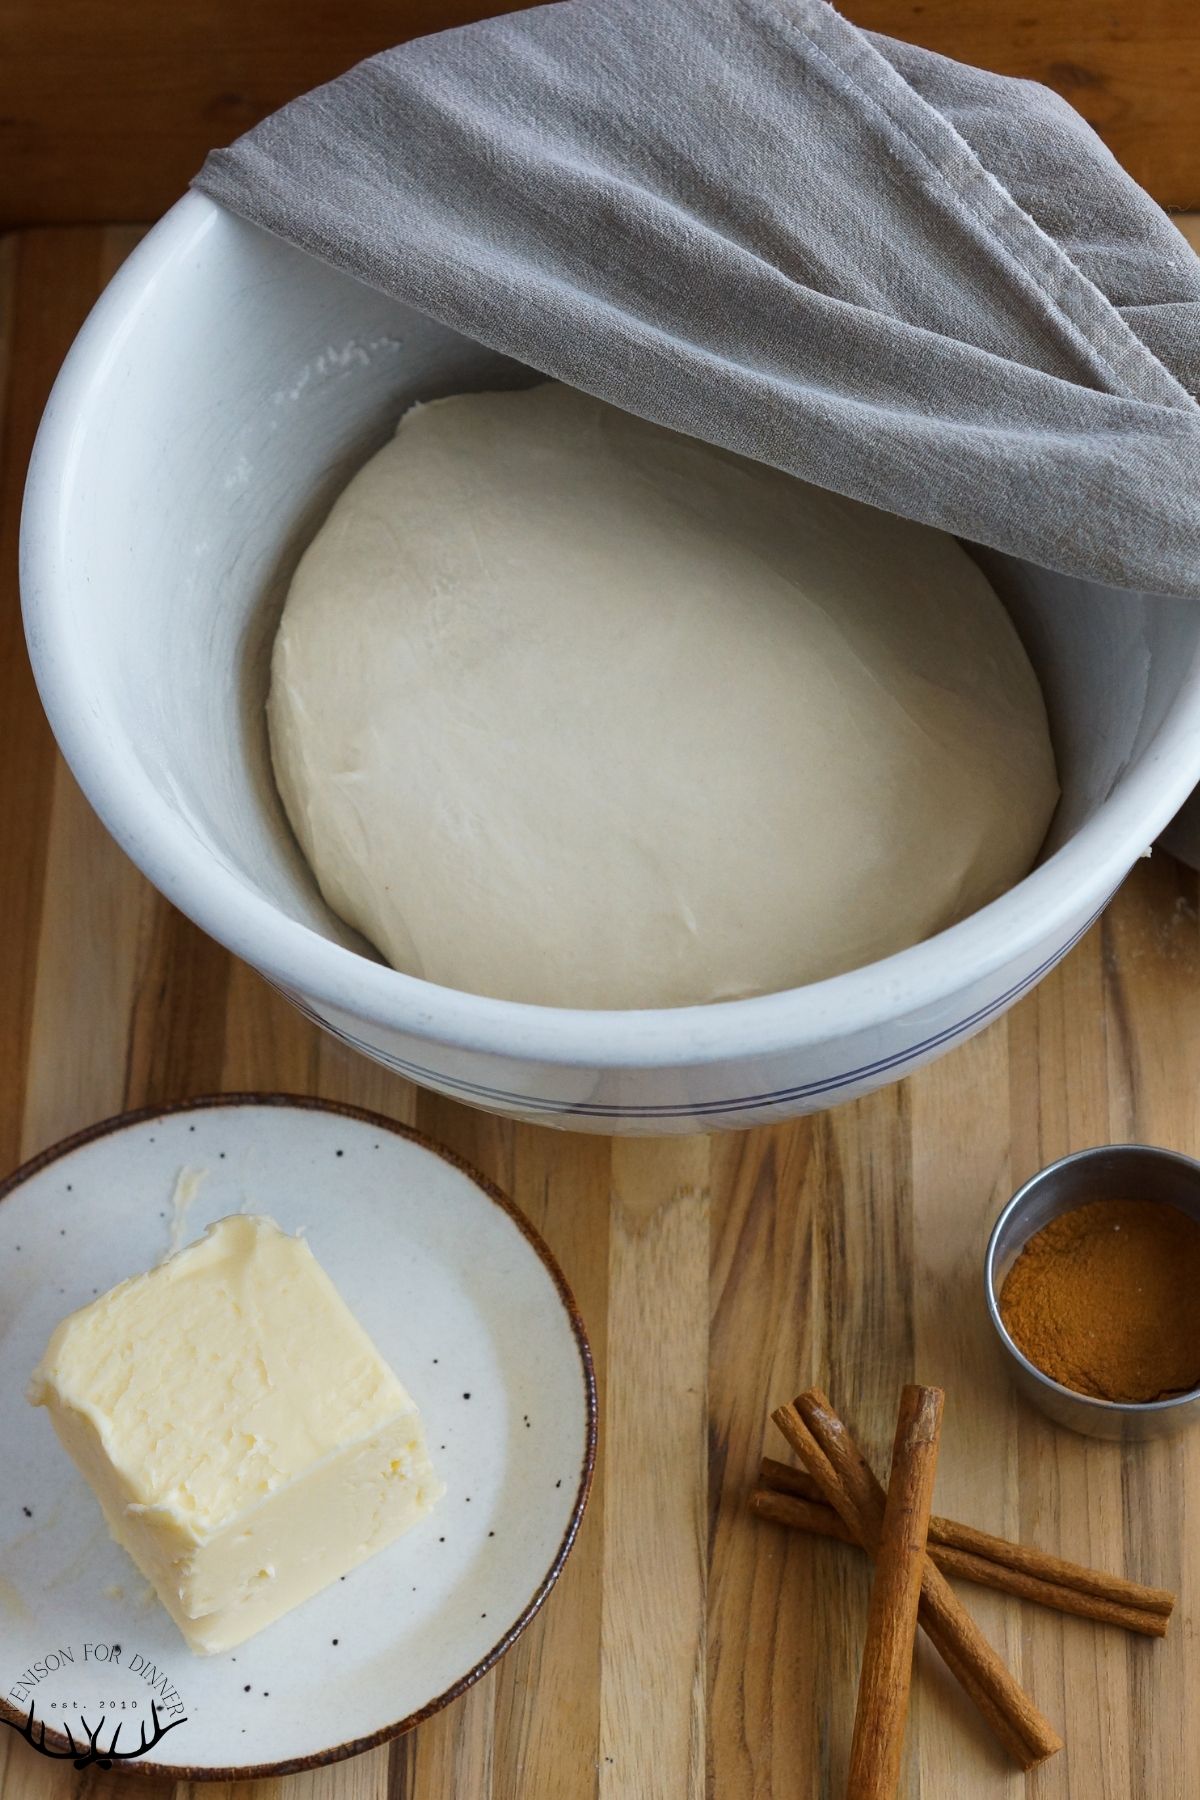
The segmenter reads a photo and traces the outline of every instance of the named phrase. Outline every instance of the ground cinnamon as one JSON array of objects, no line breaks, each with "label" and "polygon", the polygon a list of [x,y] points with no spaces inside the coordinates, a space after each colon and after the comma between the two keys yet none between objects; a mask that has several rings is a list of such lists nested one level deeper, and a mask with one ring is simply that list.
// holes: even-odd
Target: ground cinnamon
[{"label": "ground cinnamon", "polygon": [[1133,1200],[1104,1200],[1083,1205],[1052,1221],[1029,1240],[1009,1272],[1000,1295],[1000,1314],[1011,1338],[1029,1360],[1052,1379],[1080,1393],[1115,1402],[1140,1403],[1164,1399],[1200,1387],[1200,1222],[1168,1203]]}]

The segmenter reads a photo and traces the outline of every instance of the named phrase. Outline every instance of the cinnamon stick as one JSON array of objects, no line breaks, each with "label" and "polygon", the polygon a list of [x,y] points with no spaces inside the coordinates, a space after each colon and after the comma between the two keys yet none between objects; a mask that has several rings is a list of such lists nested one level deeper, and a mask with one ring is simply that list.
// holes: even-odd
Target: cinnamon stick
[{"label": "cinnamon stick", "polygon": [[[1114,1626],[1146,1637],[1165,1637],[1168,1625],[1168,1616],[1105,1600],[1080,1590],[1044,1581],[994,1561],[934,1541],[934,1522],[931,1518],[927,1554],[944,1575],[961,1578],[1063,1613]],[[854,1544],[858,1541],[829,1505],[761,1485],[752,1492],[749,1506],[758,1516],[807,1534]]]},{"label": "cinnamon stick", "polygon": [[[1159,1615],[1163,1623],[1146,1634],[1163,1636],[1177,1597],[1170,1591],[1144,1585],[1110,1573],[1086,1567],[1029,1546],[1004,1539],[935,1514],[929,1524],[930,1553],[944,1570],[948,1567],[939,1552],[949,1549],[997,1566],[997,1575],[969,1573],[965,1563],[952,1571],[998,1589],[1034,1599],[1060,1610],[1115,1623],[1126,1623],[1109,1612],[1087,1610],[1068,1601],[1067,1594],[1090,1597],[1136,1616]],[[763,1458],[760,1471],[761,1487],[819,1505],[829,1512],[816,1483],[805,1471],[771,1458]],[[820,1521],[802,1525],[799,1514],[794,1520],[781,1515],[780,1522],[795,1524],[818,1535],[841,1537],[837,1529],[822,1530]],[[1017,1578],[1024,1575],[1038,1585],[1066,1591],[1063,1597],[1051,1597],[1023,1586]],[[1129,1623],[1127,1629],[1142,1630],[1146,1627]],[[769,1508],[755,1507],[770,1517]]]},{"label": "cinnamon stick", "polygon": [[893,1800],[898,1788],[919,1606],[944,1397],[939,1389],[906,1386],[901,1395],[890,1473],[871,1594],[850,1757],[847,1800]]},{"label": "cinnamon stick", "polygon": [[[931,1636],[943,1655],[950,1651],[950,1666],[1020,1766],[1029,1769],[1062,1749],[1062,1740],[1018,1684],[939,1571],[926,1558],[922,1579],[921,1617],[933,1628]],[[799,1398],[799,1409],[810,1431],[841,1478],[860,1496],[859,1505],[873,1525],[881,1516],[885,1496],[872,1470],[829,1400],[815,1388]]]},{"label": "cinnamon stick", "polygon": [[[1027,1770],[1062,1748],[1062,1741],[1026,1696],[927,1556],[922,1575],[920,1623],[946,1664],[1019,1765]],[[884,1507],[884,1492],[826,1398],[813,1389],[788,1407],[780,1408],[771,1416],[822,1489],[823,1498],[833,1506],[871,1556],[877,1552]]]}]

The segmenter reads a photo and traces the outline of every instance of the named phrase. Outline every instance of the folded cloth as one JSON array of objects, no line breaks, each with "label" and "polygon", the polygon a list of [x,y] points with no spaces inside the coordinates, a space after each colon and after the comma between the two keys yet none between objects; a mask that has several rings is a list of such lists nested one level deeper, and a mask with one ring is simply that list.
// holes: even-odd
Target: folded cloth
[{"label": "folded cloth", "polygon": [[292,103],[206,162],[194,185],[235,212],[479,341],[630,411],[790,471],[806,480],[1050,567],[1127,588],[1200,596],[1200,261],[1071,107],[1040,85],[996,76],[858,29],[817,0],[571,0],[438,34],[385,52]]}]

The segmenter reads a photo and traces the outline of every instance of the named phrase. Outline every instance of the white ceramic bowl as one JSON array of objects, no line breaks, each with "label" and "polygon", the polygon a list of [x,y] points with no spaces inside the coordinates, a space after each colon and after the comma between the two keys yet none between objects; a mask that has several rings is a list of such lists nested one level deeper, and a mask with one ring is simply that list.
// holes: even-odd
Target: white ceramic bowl
[{"label": "white ceramic bowl", "polygon": [[262,710],[271,630],[298,554],[349,474],[380,445],[409,400],[529,378],[526,372],[189,195],[145,239],[103,295],[66,361],[45,415],[30,469],[22,543],[22,582],[30,652],[50,720],[73,771],[107,826],[154,883],[186,913],[347,1042],[416,1080],[496,1111],[594,1131],[655,1133],[750,1124],[830,1106],[892,1081],[971,1035],[1033,985],[1075,941],[1200,777],[1200,609],[1192,602],[1110,591],[980,551],[1039,669],[1052,719],[1064,796],[1044,863],[1006,896],[938,937],[872,966],[796,991],[718,1006],[626,1013],[533,1008],[440,988],[383,967],[324,907],[286,827],[270,777]]}]

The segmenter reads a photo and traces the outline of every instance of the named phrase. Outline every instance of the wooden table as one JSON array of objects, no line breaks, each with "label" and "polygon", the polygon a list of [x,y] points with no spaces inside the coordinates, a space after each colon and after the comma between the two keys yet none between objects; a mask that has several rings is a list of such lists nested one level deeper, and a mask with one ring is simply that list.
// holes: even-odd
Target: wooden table
[{"label": "wooden table", "polygon": [[[258,1800],[776,1800],[841,1796],[868,1590],[865,1564],[842,1546],[795,1540],[746,1516],[745,1495],[764,1445],[777,1452],[766,1411],[817,1377],[883,1461],[900,1384],[913,1376],[948,1389],[937,1509],[1183,1593],[1167,1641],[1150,1643],[970,1589],[967,1597],[984,1627],[1067,1739],[1068,1751],[1023,1784],[923,1647],[915,1683],[905,1794],[930,1800],[1029,1795],[1050,1800],[1189,1800],[1200,1791],[1200,1438],[1124,1451],[1057,1432],[1016,1400],[988,1337],[979,1270],[987,1228],[1012,1188],[1051,1157],[1104,1140],[1144,1139],[1200,1153],[1200,894],[1196,876],[1162,855],[1139,867],[1107,914],[1050,979],[984,1034],[907,1082],[832,1113],[742,1135],[615,1141],[508,1124],[411,1087],[327,1039],[161,900],[109,841],[56,756],[23,656],[11,548],[0,609],[0,1163],[6,1169],[71,1130],[122,1108],[223,1089],[280,1089],[348,1099],[418,1125],[504,1184],[549,1239],[580,1299],[596,1353],[603,1411],[602,1458],[588,1517],[569,1567],[541,1615],[494,1674],[416,1733],[347,1764],[253,1787]],[[79,321],[135,234],[85,227],[25,232],[3,246],[7,371],[2,505],[4,541],[13,545],[24,465],[47,387]],[[2,1800],[65,1800],[68,1791],[167,1800],[165,1783],[129,1774],[74,1776],[0,1733]]]}]

